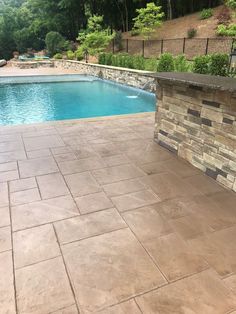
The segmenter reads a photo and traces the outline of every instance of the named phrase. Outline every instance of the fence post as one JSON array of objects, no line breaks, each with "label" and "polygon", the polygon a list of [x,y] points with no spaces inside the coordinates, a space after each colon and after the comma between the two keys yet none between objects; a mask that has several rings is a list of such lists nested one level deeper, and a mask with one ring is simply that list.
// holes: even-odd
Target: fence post
[{"label": "fence post", "polygon": [[209,38],[207,38],[206,45],[205,55],[209,54],[208,53],[209,43]]},{"label": "fence post", "polygon": [[145,57],[145,42],[143,39],[142,44],[142,56]]},{"label": "fence post", "polygon": [[129,46],[129,39],[126,39],[126,51],[128,54]]},{"label": "fence post", "polygon": [[183,54],[185,54],[185,48],[186,42],[186,38],[184,36],[183,41]]},{"label": "fence post", "polygon": [[113,38],[112,43],[113,55],[115,52],[115,40]]},{"label": "fence post", "polygon": [[164,40],[162,38],[161,43],[161,54],[163,54]]}]

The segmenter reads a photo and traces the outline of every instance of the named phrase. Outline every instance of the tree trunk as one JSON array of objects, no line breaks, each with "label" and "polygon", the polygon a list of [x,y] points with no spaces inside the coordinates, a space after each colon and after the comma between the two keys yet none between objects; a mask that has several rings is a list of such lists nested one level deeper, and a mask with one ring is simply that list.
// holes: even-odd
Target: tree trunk
[{"label": "tree trunk", "polygon": [[129,30],[129,16],[128,11],[127,4],[126,0],[124,0],[125,15],[126,32],[130,31]]},{"label": "tree trunk", "polygon": [[168,0],[167,6],[168,8],[168,14],[167,19],[171,20],[173,17],[172,7],[172,3],[171,0]]}]

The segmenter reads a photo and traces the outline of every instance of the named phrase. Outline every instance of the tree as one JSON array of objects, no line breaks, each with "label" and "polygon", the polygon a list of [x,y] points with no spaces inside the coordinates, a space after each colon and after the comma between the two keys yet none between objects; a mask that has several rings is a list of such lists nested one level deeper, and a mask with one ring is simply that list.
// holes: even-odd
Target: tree
[{"label": "tree", "polygon": [[66,49],[66,44],[67,44],[65,39],[64,38],[61,34],[57,32],[51,31],[46,36],[45,41],[47,49],[50,55],[52,56],[57,53],[59,53],[64,50]]},{"label": "tree", "polygon": [[232,9],[236,10],[236,0],[226,0],[226,5]]},{"label": "tree", "polygon": [[156,6],[153,2],[147,4],[146,8],[137,9],[136,11],[139,15],[137,17],[133,19],[134,23],[134,29],[139,31],[138,32],[143,35],[147,38],[149,38],[151,34],[155,29],[155,28],[160,26],[162,24],[162,20],[164,16],[164,12],[161,12],[162,8],[161,6]]},{"label": "tree", "polygon": [[78,40],[80,41],[82,50],[88,50],[89,54],[94,55],[95,55],[105,50],[105,49],[113,38],[114,36],[115,35],[111,34],[109,29],[105,29],[102,27],[103,21],[103,16],[94,15],[89,17],[88,22],[88,26],[86,30],[87,31],[81,32],[79,34]]}]

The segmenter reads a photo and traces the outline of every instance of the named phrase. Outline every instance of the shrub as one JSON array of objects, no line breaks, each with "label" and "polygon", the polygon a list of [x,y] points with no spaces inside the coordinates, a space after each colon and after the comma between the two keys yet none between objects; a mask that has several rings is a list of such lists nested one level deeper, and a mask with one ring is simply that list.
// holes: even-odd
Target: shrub
[{"label": "shrub", "polygon": [[76,60],[80,61],[84,59],[84,51],[82,47],[78,48],[75,52],[75,56]]},{"label": "shrub", "polygon": [[56,59],[62,59],[63,57],[64,56],[60,53],[58,53],[54,55],[53,58]]},{"label": "shrub", "polygon": [[139,30],[135,28],[134,27],[131,31],[131,36],[136,36],[140,35],[140,30]]},{"label": "shrub", "polygon": [[228,26],[221,24],[222,25],[218,25],[216,33],[218,34],[216,35],[223,36],[232,36],[232,37],[236,36],[236,24],[231,24]]},{"label": "shrub", "polygon": [[227,76],[229,63],[229,56],[226,54],[221,54],[217,53],[219,54],[214,54],[210,56],[209,71],[211,75],[223,76]]},{"label": "shrub", "polygon": [[66,54],[67,55],[67,59],[71,60],[75,59],[75,53],[73,51],[69,50],[68,50]]},{"label": "shrub", "polygon": [[180,55],[176,57],[175,56],[174,63],[175,71],[178,72],[188,72],[189,70],[189,64],[185,56],[184,55]]},{"label": "shrub", "polygon": [[63,36],[60,33],[52,31],[48,33],[47,34],[45,40],[47,50],[51,56],[61,52],[65,49],[66,49],[67,43]]},{"label": "shrub", "polygon": [[187,38],[190,38],[188,39],[194,38],[197,34],[197,29],[193,28],[189,28],[187,32]]},{"label": "shrub", "polygon": [[161,55],[157,66],[157,71],[160,72],[170,72],[174,71],[174,58],[172,54],[169,53],[165,53]]},{"label": "shrub", "polygon": [[100,53],[98,56],[98,63],[102,65],[103,65],[107,64],[105,62],[106,58],[106,54],[104,53]]},{"label": "shrub", "polygon": [[144,70],[145,68],[145,62],[143,57],[139,56],[135,56],[133,59],[133,64],[134,68],[140,70]]},{"label": "shrub", "polygon": [[236,10],[236,0],[227,0],[226,3],[227,6],[234,10]]},{"label": "shrub", "polygon": [[218,23],[219,24],[228,25],[231,19],[231,13],[229,9],[229,8],[224,6],[219,13],[217,17]]},{"label": "shrub", "polygon": [[105,65],[111,65],[112,63],[112,58],[113,54],[111,53],[106,53],[105,56]]},{"label": "shrub", "polygon": [[156,72],[157,70],[157,60],[155,59],[146,59],[144,60],[145,66],[145,70],[148,71],[152,71]]},{"label": "shrub", "polygon": [[200,19],[202,20],[207,19],[213,16],[213,10],[210,8],[206,9],[203,9],[200,14]]},{"label": "shrub", "polygon": [[193,63],[193,71],[194,73],[205,74],[209,74],[209,66],[210,56],[198,56],[194,58]]}]

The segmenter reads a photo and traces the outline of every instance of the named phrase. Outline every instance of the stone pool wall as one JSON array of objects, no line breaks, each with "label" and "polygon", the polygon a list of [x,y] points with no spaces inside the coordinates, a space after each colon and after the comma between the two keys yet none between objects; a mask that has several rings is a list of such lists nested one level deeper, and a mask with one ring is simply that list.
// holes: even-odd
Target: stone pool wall
[{"label": "stone pool wall", "polygon": [[155,140],[160,144],[186,160],[228,188],[236,191],[236,79],[211,77],[191,74],[169,74],[156,75],[157,83],[158,107],[156,116],[155,133]]},{"label": "stone pool wall", "polygon": [[90,75],[109,80],[122,84],[128,85],[134,87],[140,88],[148,91],[155,92],[156,86],[154,77],[148,76],[152,74],[152,72],[149,72],[137,70],[121,68],[111,66],[107,66],[82,62],[78,61],[66,60],[54,60],[54,67],[61,67],[67,69],[77,70],[79,73],[84,74]]}]

